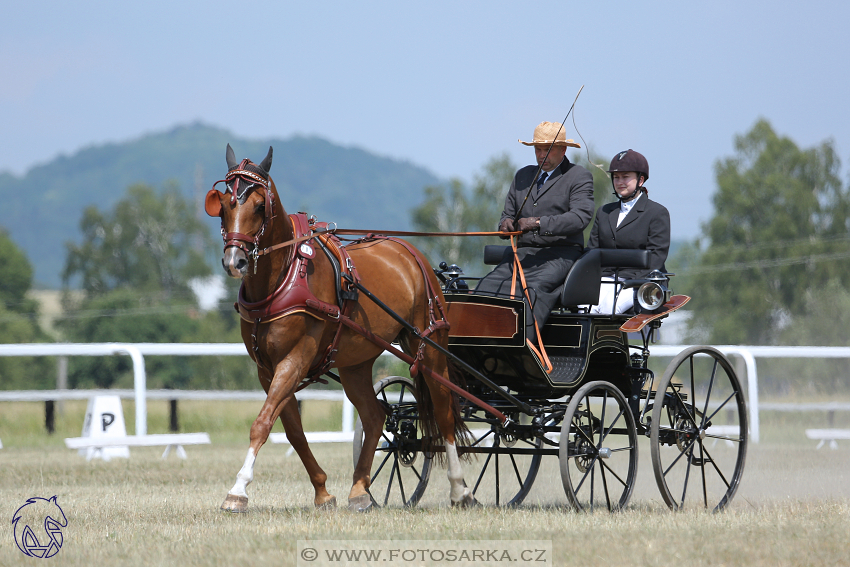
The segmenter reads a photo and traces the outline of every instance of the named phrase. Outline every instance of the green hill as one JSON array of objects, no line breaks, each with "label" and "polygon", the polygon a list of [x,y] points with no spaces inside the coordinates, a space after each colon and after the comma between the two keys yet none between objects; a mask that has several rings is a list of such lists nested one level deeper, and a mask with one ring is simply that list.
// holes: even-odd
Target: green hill
[{"label": "green hill", "polygon": [[439,179],[427,170],[411,163],[379,156],[360,149],[339,146],[320,138],[295,136],[287,139],[250,140],[238,138],[225,130],[201,124],[193,124],[145,136],[128,142],[93,146],[33,168],[22,177],[0,172],[0,193],[7,208],[0,223],[26,252],[34,266],[37,286],[60,287],[65,257],[65,243],[80,239],[79,223],[83,209],[93,203],[102,210],[112,208],[132,183],[145,183],[159,188],[168,182],[176,182],[186,197],[195,200],[199,216],[207,219],[211,230],[218,238],[219,226],[217,219],[209,219],[202,211],[203,198],[213,183],[226,174],[225,147],[230,142],[238,159],[247,157],[258,163],[265,155],[270,145],[275,148],[271,172],[287,212],[305,211],[325,221],[336,221],[341,228],[409,229],[409,210],[422,201],[423,186],[438,183]]}]

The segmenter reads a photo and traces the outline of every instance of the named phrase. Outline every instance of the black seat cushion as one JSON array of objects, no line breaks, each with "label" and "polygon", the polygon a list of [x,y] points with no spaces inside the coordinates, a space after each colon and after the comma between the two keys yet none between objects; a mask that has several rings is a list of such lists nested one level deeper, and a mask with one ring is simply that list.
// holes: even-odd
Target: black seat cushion
[{"label": "black seat cushion", "polygon": [[637,249],[598,249],[601,254],[601,268],[626,268],[649,269],[649,251]]},{"label": "black seat cushion", "polygon": [[493,245],[485,245],[484,250],[484,265],[497,265],[508,259],[511,253],[511,246]]},{"label": "black seat cushion", "polygon": [[568,274],[561,292],[561,305],[568,307],[586,304],[593,305],[598,304],[600,295],[602,265],[601,261],[602,255],[600,249],[592,249],[584,253],[572,266]]}]

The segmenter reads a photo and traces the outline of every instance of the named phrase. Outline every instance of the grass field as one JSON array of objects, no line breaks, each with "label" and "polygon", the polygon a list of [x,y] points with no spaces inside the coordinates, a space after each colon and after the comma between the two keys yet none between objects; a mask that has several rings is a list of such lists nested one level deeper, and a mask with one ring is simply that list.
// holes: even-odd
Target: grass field
[{"label": "grass field", "polygon": [[[251,513],[243,516],[223,515],[217,510],[244,459],[249,426],[258,409],[258,403],[181,402],[181,430],[209,432],[214,445],[187,447],[188,460],[160,459],[162,448],[133,448],[130,460],[89,461],[64,448],[63,437],[80,435],[85,403],[66,403],[53,437],[43,433],[43,404],[0,404],[0,499],[3,503],[0,524],[0,565],[34,564],[36,560],[24,557],[15,545],[10,520],[16,509],[30,497],[56,496],[68,519],[63,548],[51,561],[59,565],[295,565],[298,539],[552,540],[556,565],[850,565],[850,443],[840,443],[838,450],[819,449],[802,434],[805,427],[825,427],[825,416],[818,414],[763,414],[761,445],[750,445],[744,480],[730,509],[720,514],[701,512],[670,513],[661,501],[650,466],[649,446],[640,446],[638,483],[629,508],[620,514],[577,514],[568,510],[555,458],[545,459],[532,491],[522,508],[455,510],[448,507],[448,482],[443,468],[434,470],[420,508],[376,510],[367,514],[353,514],[343,508],[321,512],[312,508],[312,490],[297,456],[285,457],[286,447],[267,444],[258,457],[254,482],[249,488]],[[353,470],[350,445],[315,445],[318,460],[329,474],[328,487],[344,504]],[[328,403],[307,402],[303,411],[308,429],[339,429],[339,409]],[[167,403],[149,403],[149,433],[167,432]],[[132,433],[132,403],[125,403],[125,418]],[[846,427],[845,418],[836,414],[836,427]]]}]

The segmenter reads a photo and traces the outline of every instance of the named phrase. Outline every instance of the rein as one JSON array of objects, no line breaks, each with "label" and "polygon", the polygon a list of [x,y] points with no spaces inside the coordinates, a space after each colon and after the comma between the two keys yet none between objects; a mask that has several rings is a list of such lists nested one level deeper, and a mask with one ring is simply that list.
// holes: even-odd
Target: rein
[{"label": "rein", "polygon": [[386,236],[409,236],[432,237],[467,236],[516,236],[522,234],[522,231],[508,232],[491,231],[483,232],[424,232],[402,231],[387,231],[356,229],[343,229],[333,228],[331,229],[317,231],[312,234],[299,237],[262,249],[256,248],[254,252],[251,252],[252,257],[258,257],[270,253],[275,250],[305,241],[320,235],[328,234],[345,235]]}]

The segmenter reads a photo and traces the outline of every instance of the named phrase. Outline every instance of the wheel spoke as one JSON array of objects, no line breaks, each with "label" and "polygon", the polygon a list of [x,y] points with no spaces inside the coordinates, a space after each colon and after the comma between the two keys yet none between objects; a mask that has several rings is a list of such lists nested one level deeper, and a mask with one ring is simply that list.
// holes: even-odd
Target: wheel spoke
[{"label": "wheel spoke", "polygon": [[707,490],[706,480],[705,465],[705,461],[703,449],[703,444],[704,443],[700,442],[700,459],[702,464],[701,469],[702,482],[704,501],[704,505],[707,509],[708,505]]},{"label": "wheel spoke", "polygon": [[479,438],[475,440],[476,441],[469,446],[473,447],[476,446],[489,436],[495,433],[492,429],[491,429]]},{"label": "wheel spoke", "polygon": [[690,444],[685,447],[676,458],[664,472],[662,476],[666,476],[679,460],[683,456],[684,456],[688,449],[694,445],[695,439],[690,441]]},{"label": "wheel spoke", "polygon": [[[696,409],[690,405],[685,403],[684,399],[681,396],[679,391],[675,391],[675,396],[678,401],[680,406],[686,413],[686,417],[690,420],[694,427],[696,427],[696,421],[694,413],[696,413],[691,410]],[[673,426],[672,422],[670,426]]]},{"label": "wheel spoke", "polygon": [[[602,441],[608,436],[615,426],[621,417],[624,415],[625,411],[621,410],[610,426],[607,430],[605,430],[604,434],[601,434],[600,441],[598,448],[602,449]],[[604,428],[604,421],[600,427],[600,428]]]},{"label": "wheel spoke", "polygon": [[495,455],[495,478],[496,500],[496,506],[499,506],[500,502],[500,476],[499,459],[499,455],[497,452]]},{"label": "wheel spoke", "polygon": [[[699,429],[703,429],[706,422],[706,416],[711,395],[716,375],[718,361],[719,360],[715,359],[710,380],[707,395],[706,393],[705,404],[703,414],[703,419]],[[696,398],[696,394],[697,393],[693,392],[694,397]]]},{"label": "wheel spoke", "polygon": [[680,507],[684,507],[684,503],[688,485],[694,446],[694,444],[692,443],[689,451],[685,476],[682,495],[681,503]]},{"label": "wheel spoke", "polygon": [[600,460],[600,463],[603,468],[608,470],[624,487],[627,487],[627,483],[624,481],[622,479],[610,466],[606,464],[604,460]]},{"label": "wheel spoke", "polygon": [[523,483],[523,482],[515,459],[513,454],[509,454],[510,459],[518,482],[521,487]]},{"label": "wheel spoke", "polygon": [[[595,467],[596,466],[591,466],[590,471],[590,508],[592,512],[594,505],[594,498],[595,476]],[[595,461],[594,464],[595,465]]]},{"label": "wheel spoke", "polygon": [[493,454],[489,453],[486,459],[478,478],[475,485],[473,489],[473,494],[475,494],[489,464],[491,458]]},{"label": "wheel spoke", "polygon": [[402,502],[402,504],[406,504],[407,500],[405,494],[401,472],[401,466],[396,466],[396,470]]},{"label": "wheel spoke", "polygon": [[383,506],[386,507],[389,499],[390,494],[394,479],[395,472],[398,466],[398,460],[396,454],[393,454],[394,458],[393,465],[389,477],[389,481],[387,487]]},{"label": "wheel spoke", "polygon": [[[598,455],[594,456],[587,468],[582,478],[582,479],[576,487],[574,493],[578,493],[587,477],[590,472],[592,471],[597,459],[598,459]],[[591,483],[592,486],[592,480]]]},{"label": "wheel spoke", "polygon": [[715,461],[711,456],[706,447],[705,451],[707,458],[723,481],[727,488],[732,488],[730,484],[727,480],[722,472],[717,465]]},{"label": "wheel spoke", "polygon": [[706,421],[710,422],[713,417],[733,398],[739,393],[737,392],[733,392],[725,401],[708,417]]},{"label": "wheel spoke", "polygon": [[[600,468],[606,502],[609,511],[613,510],[612,509],[608,488],[607,481],[605,474],[605,468],[604,464]],[[604,462],[600,460],[600,465]]]},{"label": "wheel spoke", "polygon": [[597,445],[597,449],[601,449],[606,434],[608,433],[603,434],[604,429],[605,425],[605,415],[607,403],[608,395],[607,388],[604,392],[602,403],[602,411],[600,419],[600,433],[599,444]]},{"label": "wheel spoke", "polygon": [[741,441],[740,437],[738,438],[734,438],[718,435],[706,433],[704,437],[720,440],[722,440],[734,443],[740,443]]},{"label": "wheel spoke", "polygon": [[394,456],[394,452],[391,451],[386,453],[382,461],[377,469],[373,475],[371,475],[371,482],[373,483],[377,479],[385,464],[390,457]]}]

